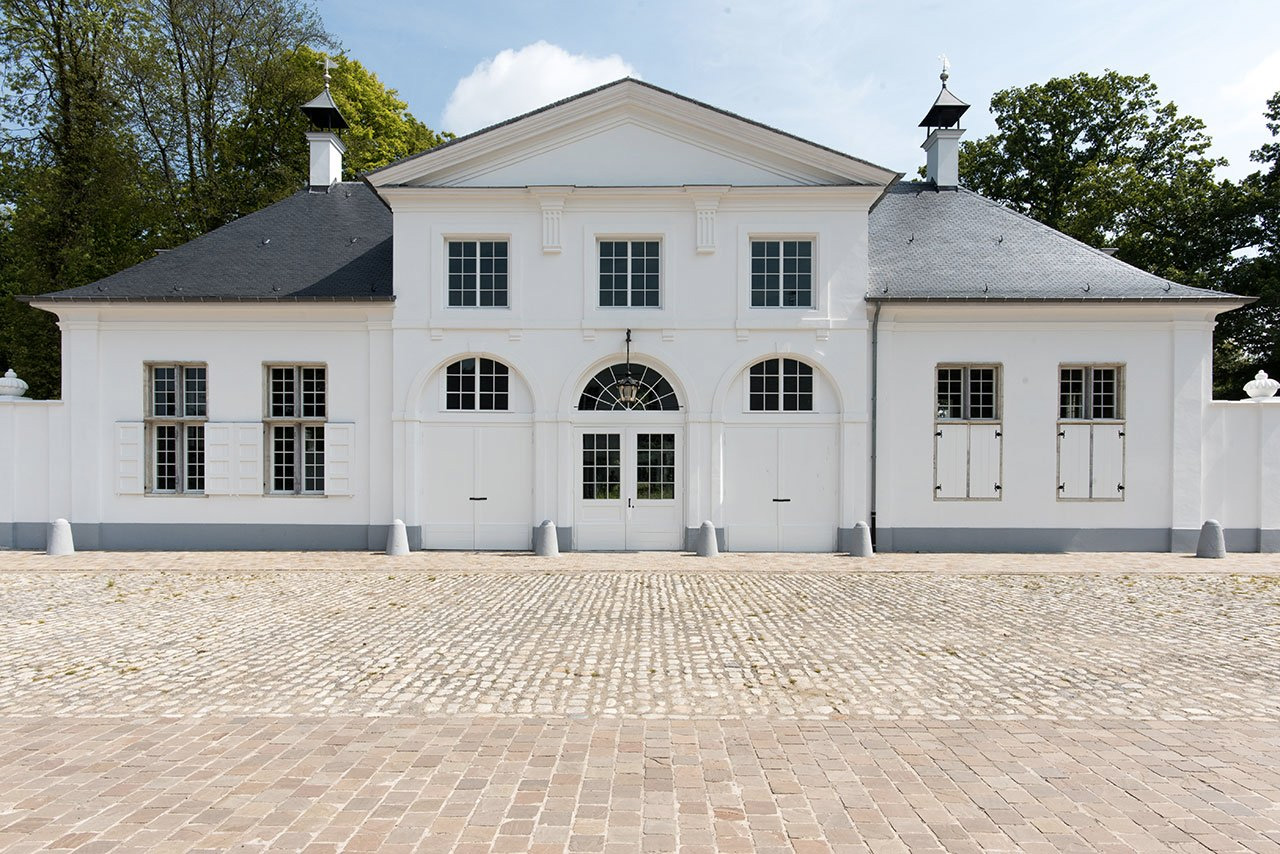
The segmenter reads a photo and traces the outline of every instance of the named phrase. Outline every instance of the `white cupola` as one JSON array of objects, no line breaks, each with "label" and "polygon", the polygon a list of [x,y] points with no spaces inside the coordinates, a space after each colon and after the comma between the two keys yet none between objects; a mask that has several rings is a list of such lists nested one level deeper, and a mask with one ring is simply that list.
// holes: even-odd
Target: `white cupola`
[{"label": "white cupola", "polygon": [[953,95],[948,88],[949,62],[942,56],[943,69],[940,75],[942,87],[939,95],[919,126],[927,129],[927,137],[922,146],[926,153],[926,177],[939,188],[956,188],[959,182],[958,143],[964,132],[959,126],[960,119],[970,106]]},{"label": "white cupola", "polygon": [[350,127],[331,97],[329,70],[338,66],[326,57],[324,61],[324,91],[300,108],[319,130],[306,133],[310,148],[310,173],[309,184],[312,191],[324,191],[342,179],[342,158],[346,148],[335,132]]}]

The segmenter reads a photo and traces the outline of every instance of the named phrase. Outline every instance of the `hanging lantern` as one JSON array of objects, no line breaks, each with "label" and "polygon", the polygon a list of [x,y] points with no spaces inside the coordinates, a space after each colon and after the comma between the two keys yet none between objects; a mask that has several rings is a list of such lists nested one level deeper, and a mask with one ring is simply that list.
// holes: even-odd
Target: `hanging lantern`
[{"label": "hanging lantern", "polygon": [[615,390],[619,401],[627,408],[634,406],[639,396],[639,384],[632,375],[630,361],[631,330],[629,328],[626,332],[626,366],[624,376],[616,383]]}]

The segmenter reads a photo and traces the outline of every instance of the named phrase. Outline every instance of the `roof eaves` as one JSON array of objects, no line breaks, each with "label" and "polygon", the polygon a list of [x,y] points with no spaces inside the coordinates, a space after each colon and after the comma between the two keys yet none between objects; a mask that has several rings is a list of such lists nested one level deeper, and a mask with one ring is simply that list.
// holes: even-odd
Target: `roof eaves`
[{"label": "roof eaves", "polygon": [[1052,303],[1075,304],[1114,303],[1194,303],[1229,304],[1239,307],[1256,302],[1258,298],[1226,294],[1205,296],[1199,295],[1151,296],[1081,296],[1077,297],[1049,296],[939,295],[906,295],[868,294],[865,299],[870,302],[962,303]]},{"label": "roof eaves", "polygon": [[256,304],[313,302],[322,303],[362,303],[395,302],[395,295],[370,294],[357,296],[347,295],[316,296],[300,295],[250,296],[93,296],[16,295],[15,299],[21,302],[35,305],[41,303],[252,303]]}]

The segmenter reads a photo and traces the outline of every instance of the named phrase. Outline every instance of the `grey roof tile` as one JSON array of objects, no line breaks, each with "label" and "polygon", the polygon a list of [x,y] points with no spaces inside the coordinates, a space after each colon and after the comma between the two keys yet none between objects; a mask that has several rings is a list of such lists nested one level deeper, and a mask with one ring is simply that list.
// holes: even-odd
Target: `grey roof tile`
[{"label": "grey roof tile", "polygon": [[890,187],[871,212],[869,242],[872,300],[1084,300],[1210,300],[1244,302],[1247,298],[1178,284],[1145,272],[964,188],[937,190],[931,182],[901,182]]},{"label": "grey roof tile", "polygon": [[392,214],[369,187],[362,183],[338,183],[325,192],[303,191],[90,285],[29,298],[38,301],[380,301],[392,300]]}]

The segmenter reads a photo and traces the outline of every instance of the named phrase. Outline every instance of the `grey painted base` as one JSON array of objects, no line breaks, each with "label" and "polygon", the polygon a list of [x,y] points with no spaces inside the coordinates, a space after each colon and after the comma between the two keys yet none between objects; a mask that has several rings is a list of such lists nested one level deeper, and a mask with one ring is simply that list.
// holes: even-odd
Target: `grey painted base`
[{"label": "grey painted base", "polygon": [[[220,525],[137,523],[72,524],[76,550],[275,550],[298,551],[325,550],[384,551],[388,525]],[[881,528],[877,530],[877,552],[1017,552],[1140,551],[1194,553],[1199,530],[1139,529],[974,528]],[[1228,552],[1280,553],[1280,529],[1228,529],[1224,532]],[[45,550],[48,531],[48,523],[0,523],[0,549]],[[561,552],[573,551],[573,526],[557,527],[557,539]],[[409,525],[407,532],[411,550],[422,550],[422,527]],[[838,528],[838,551],[847,552],[855,529]],[[685,547],[691,551],[696,543],[697,528],[686,528]],[[724,529],[716,528],[717,546],[724,552]]]},{"label": "grey painted base", "polygon": [[[880,552],[1009,552],[1044,553],[1112,551],[1130,551],[1194,553],[1200,530],[1164,529],[1080,529],[1034,528],[882,528],[877,529],[877,547]],[[1280,551],[1280,532],[1254,529],[1227,529],[1225,535],[1228,552]]]},{"label": "grey painted base", "polygon": [[[217,551],[221,550],[304,551],[337,550],[366,551],[384,551],[389,525],[312,525],[119,523],[73,524],[72,529],[76,550],[143,551]],[[48,524],[42,523],[16,523],[0,527],[0,538],[6,527],[11,531],[8,544],[0,539],[0,546],[22,549],[43,550],[46,546]],[[422,547],[421,527],[407,527],[410,548],[416,550]]]},{"label": "grey painted base", "polygon": [[[697,552],[697,539],[700,528],[685,528],[684,551]],[[725,551],[725,530],[721,527],[715,528],[717,547],[720,552]]]}]

